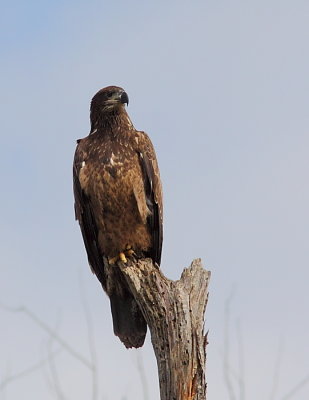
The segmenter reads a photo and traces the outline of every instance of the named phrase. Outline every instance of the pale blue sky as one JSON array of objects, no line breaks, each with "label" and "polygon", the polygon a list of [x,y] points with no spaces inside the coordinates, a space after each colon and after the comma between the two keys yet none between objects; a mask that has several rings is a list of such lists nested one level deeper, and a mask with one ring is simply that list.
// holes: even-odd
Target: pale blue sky
[{"label": "pale blue sky", "polygon": [[[163,183],[165,207],[165,232],[162,267],[167,276],[176,279],[193,258],[201,257],[212,275],[206,321],[209,337],[207,370],[209,399],[229,399],[223,379],[224,305],[231,292],[231,363],[234,370],[238,369],[236,325],[240,320],[244,351],[246,398],[237,400],[280,400],[302,379],[309,376],[308,313],[309,249],[309,192],[308,183],[309,121],[308,112],[309,90],[308,70],[309,4],[307,0],[252,0],[208,1],[107,2],[103,1],[14,1],[1,5],[1,139],[0,176],[2,185],[0,246],[1,254],[0,302],[12,306],[25,305],[52,327],[77,350],[86,355],[88,351],[84,316],[80,297],[79,276],[83,283],[94,323],[102,400],[143,399],[135,351],[127,351],[113,335],[108,300],[89,270],[78,225],[74,222],[71,171],[75,140],[89,133],[89,102],[94,93],[102,87],[112,84],[124,87],[131,98],[128,111],[135,126],[151,136],[157,152]],[[23,370],[46,356],[48,336],[24,315],[12,314],[1,309],[0,380]],[[66,398],[79,400],[90,398],[89,371],[63,351],[56,360]],[[22,398],[37,400],[54,398],[48,383],[48,365],[39,370],[17,380],[0,393],[0,400]],[[159,399],[156,366],[149,340],[142,353],[150,392],[149,400]],[[282,347],[278,386],[274,398],[270,396],[278,347]],[[290,399],[308,400],[309,384]]]}]

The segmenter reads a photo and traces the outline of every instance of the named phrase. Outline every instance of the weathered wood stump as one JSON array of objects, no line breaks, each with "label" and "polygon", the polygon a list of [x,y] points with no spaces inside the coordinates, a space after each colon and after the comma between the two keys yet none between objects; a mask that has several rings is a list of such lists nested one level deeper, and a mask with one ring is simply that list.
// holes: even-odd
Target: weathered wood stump
[{"label": "weathered wood stump", "polygon": [[151,338],[158,366],[161,400],[206,400],[206,392],[205,368],[207,336],[204,332],[204,317],[208,296],[208,285],[210,277],[210,272],[203,269],[200,259],[194,260],[189,268],[184,269],[179,281],[168,280],[159,269],[153,265],[152,260],[148,259],[119,266],[145,318],[151,333]]}]

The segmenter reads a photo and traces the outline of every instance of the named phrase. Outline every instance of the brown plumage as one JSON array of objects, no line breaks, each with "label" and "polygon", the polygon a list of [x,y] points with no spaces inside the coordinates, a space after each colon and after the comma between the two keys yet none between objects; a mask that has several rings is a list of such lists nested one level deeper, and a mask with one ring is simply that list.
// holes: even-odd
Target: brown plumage
[{"label": "brown plumage", "polygon": [[78,140],[73,167],[75,210],[76,218],[79,222],[91,269],[96,275],[110,298],[114,328],[114,332],[127,347],[139,347],[143,345],[147,327],[143,316],[117,266],[112,269],[112,274],[106,274],[102,257],[114,264],[120,255],[123,260],[134,251],[134,257],[149,257],[160,266],[162,243],[162,192],[158,166],[153,146],[147,134],[135,129],[125,109],[125,103],[128,103],[128,97],[124,89],[114,86],[109,86],[99,91],[92,99],[90,112],[91,132],[86,138]]}]

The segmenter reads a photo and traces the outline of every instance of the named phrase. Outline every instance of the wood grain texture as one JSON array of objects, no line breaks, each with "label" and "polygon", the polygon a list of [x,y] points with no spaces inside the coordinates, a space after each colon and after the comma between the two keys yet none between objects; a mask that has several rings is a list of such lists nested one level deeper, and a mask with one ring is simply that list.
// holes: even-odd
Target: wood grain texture
[{"label": "wood grain texture", "polygon": [[[207,335],[204,331],[204,316],[208,298],[208,285],[210,277],[210,272],[203,269],[200,259],[194,260],[189,268],[184,269],[180,279],[176,281],[169,280],[153,263],[151,259],[143,259],[118,266],[126,280],[131,292],[139,306],[150,330],[152,343],[157,360],[159,376],[161,400],[206,400],[206,387],[205,370]],[[115,268],[110,266],[106,263],[106,269]]]}]

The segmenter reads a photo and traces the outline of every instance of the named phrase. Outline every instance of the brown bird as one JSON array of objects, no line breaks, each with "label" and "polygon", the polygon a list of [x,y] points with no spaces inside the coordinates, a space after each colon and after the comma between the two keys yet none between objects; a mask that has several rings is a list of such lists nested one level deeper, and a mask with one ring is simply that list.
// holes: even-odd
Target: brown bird
[{"label": "brown bird", "polygon": [[[147,328],[145,320],[117,265],[118,262],[127,263],[127,259],[144,258],[149,257],[160,266],[163,234],[162,221],[162,192],[159,171],[154,148],[147,134],[135,129],[126,111],[125,105],[129,102],[127,93],[121,87],[109,86],[96,93],[91,102],[90,112],[91,128],[90,134],[85,138],[78,140],[74,158],[73,173],[75,205],[75,216],[79,222],[91,270],[96,275],[110,299],[114,331],[127,348],[143,346]],[[111,273],[107,274],[104,267],[104,258],[110,264],[115,264]]]}]

